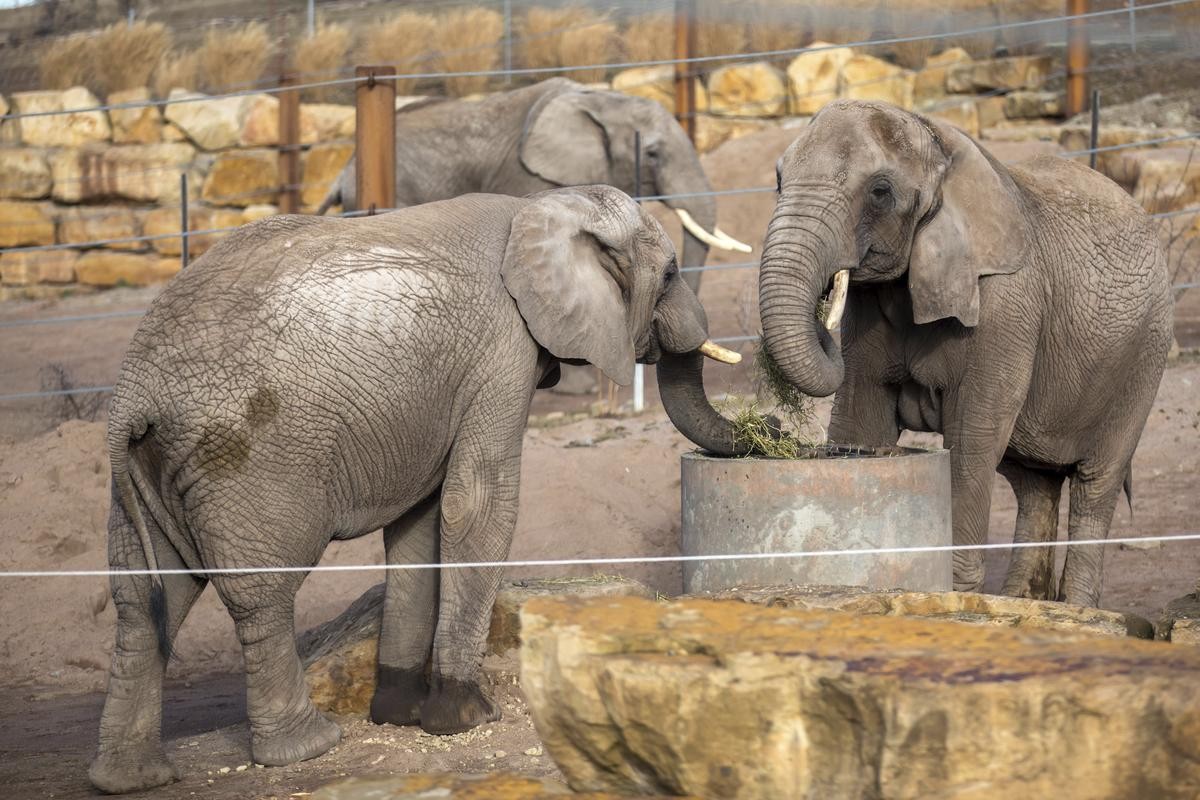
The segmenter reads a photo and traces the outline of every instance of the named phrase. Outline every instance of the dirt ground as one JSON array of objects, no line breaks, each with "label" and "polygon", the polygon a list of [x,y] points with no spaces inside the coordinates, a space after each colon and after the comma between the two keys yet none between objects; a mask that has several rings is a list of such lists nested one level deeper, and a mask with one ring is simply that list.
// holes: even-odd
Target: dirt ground
[{"label": "dirt ground", "polygon": [[[493,659],[486,665],[492,691],[504,708],[504,720],[459,737],[434,738],[411,729],[373,726],[361,719],[341,719],[346,738],[336,750],[313,761],[285,769],[238,768],[250,762],[239,657],[232,624],[211,590],[202,597],[183,628],[169,675],[163,737],[185,779],[154,797],[281,798],[311,789],[342,774],[426,770],[481,771],[501,768],[538,776],[555,776],[521,701],[513,660]],[[640,416],[576,419],[592,399],[539,392],[533,409],[540,421],[527,432],[522,477],[522,501],[512,559],[677,554],[680,516],[678,457],[691,448],[660,412],[651,369],[647,394],[654,407]],[[115,620],[104,579],[0,579],[0,779],[8,797],[90,797],[85,768],[93,751]],[[6,403],[0,417],[0,570],[103,568],[108,485],[103,419],[63,421],[58,404],[40,400]],[[1134,463],[1135,514],[1118,507],[1112,536],[1140,536],[1200,531],[1194,502],[1200,485],[1200,360],[1186,356],[1168,368]],[[0,356],[1,392],[38,390],[47,364],[60,364],[77,386],[111,384],[136,318],[5,328]],[[1104,607],[1154,618],[1167,601],[1191,591],[1200,573],[1200,544],[1180,543],[1142,549],[1106,548]],[[772,185],[775,161],[795,132],[775,130],[734,141],[704,158],[717,189]],[[731,269],[706,273],[702,294],[714,337],[754,333],[755,270]],[[296,601],[298,631],[331,618],[381,577],[378,572],[313,574]],[[52,301],[4,304],[0,320],[118,311],[143,307],[156,292],[126,289]],[[758,248],[774,199],[768,193],[720,197],[721,227]],[[674,564],[544,570],[510,570],[510,576],[615,572],[637,578],[668,595],[681,591],[681,573]],[[331,544],[322,564],[372,564],[383,560],[379,536]],[[992,506],[991,541],[1010,541],[1016,505],[1007,485],[997,477]],[[1182,346],[1200,346],[1200,292],[1191,292],[1176,308]],[[707,379],[711,394],[751,391],[745,368],[711,368]],[[1008,554],[989,553],[987,589],[997,591]],[[994,147],[1000,159],[1017,158],[1048,146],[1036,143]],[[736,263],[748,257],[720,253],[711,263]],[[817,406],[827,418],[828,401]]]}]

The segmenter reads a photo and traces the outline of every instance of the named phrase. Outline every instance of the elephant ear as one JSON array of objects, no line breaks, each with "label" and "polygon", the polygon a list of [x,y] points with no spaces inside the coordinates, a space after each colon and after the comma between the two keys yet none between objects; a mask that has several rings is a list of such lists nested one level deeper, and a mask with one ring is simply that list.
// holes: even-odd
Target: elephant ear
[{"label": "elephant ear", "polygon": [[940,187],[940,207],[936,201],[915,235],[911,251],[908,275],[915,324],[953,317],[969,328],[979,323],[979,279],[985,275],[1015,273],[1024,263],[1032,235],[1019,191],[1008,173],[967,136],[953,127],[925,119],[947,160]]},{"label": "elephant ear", "polygon": [[519,157],[526,169],[548,181],[563,186],[609,183],[609,148],[605,129],[589,108],[587,91],[568,91],[544,96],[535,103],[527,116],[519,147]]},{"label": "elephant ear", "polygon": [[624,386],[632,382],[635,356],[624,293],[628,281],[624,268],[641,219],[633,202],[610,187],[591,186],[568,190],[556,190],[534,195],[514,217],[501,269],[501,277],[534,339],[559,360],[583,359],[598,367],[613,381]]}]

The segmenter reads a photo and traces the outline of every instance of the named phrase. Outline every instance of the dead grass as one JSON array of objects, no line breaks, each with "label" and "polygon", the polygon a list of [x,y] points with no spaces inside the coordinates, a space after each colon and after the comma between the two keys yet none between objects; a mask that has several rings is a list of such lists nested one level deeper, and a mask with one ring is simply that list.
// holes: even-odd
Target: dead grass
[{"label": "dead grass", "polygon": [[203,90],[212,93],[251,88],[261,80],[272,55],[272,43],[265,25],[261,23],[250,23],[237,28],[214,28],[208,31],[198,52],[200,84]]},{"label": "dead grass", "polygon": [[1170,8],[1172,23],[1178,43],[1189,49],[1200,49],[1200,3],[1193,3],[1179,4]]},{"label": "dead grass", "polygon": [[940,44],[939,40],[927,39],[895,43],[889,48],[896,63],[908,69],[919,70],[924,67],[928,58],[934,54]]},{"label": "dead grass", "polygon": [[[304,76],[302,82],[306,83],[333,79],[339,76],[346,65],[346,57],[353,39],[352,33],[346,26],[321,22],[316,28],[312,36],[304,38],[299,42],[291,56],[292,69]],[[338,86],[324,86],[304,90],[301,99],[312,102],[328,102],[337,94]]]},{"label": "dead grass", "polygon": [[[777,365],[761,343],[755,355],[755,367],[753,378],[758,396],[765,399],[772,407],[764,411],[761,400],[731,400],[718,405],[718,410],[731,420],[735,442],[747,446],[750,456],[791,459],[803,457],[819,442],[824,439],[824,434],[815,421],[815,407],[812,399],[802,394],[787,382]],[[779,430],[779,420],[773,417],[779,414],[786,429]]]},{"label": "dead grass", "polygon": [[176,54],[168,54],[161,59],[154,73],[152,89],[159,98],[166,98],[172,89],[180,88],[192,91],[199,89],[198,77],[199,71],[199,55],[194,49]]},{"label": "dead grass", "polygon": [[90,34],[77,34],[52,40],[41,49],[38,60],[39,84],[45,90],[60,90],[80,85],[88,85],[94,74],[93,67],[95,56],[94,42]]},{"label": "dead grass", "polygon": [[[434,52],[433,40],[439,23],[433,15],[409,11],[403,11],[381,20],[365,33],[361,48],[363,63],[377,65],[390,64],[395,66],[399,74],[428,71]],[[421,82],[414,79],[398,79],[396,91],[400,94],[413,94]]]},{"label": "dead grass", "polygon": [[[580,64],[606,64],[614,61],[618,41],[616,25],[608,20],[602,19],[564,32],[561,38],[562,61]],[[608,68],[599,66],[592,69],[568,71],[566,76],[585,83],[604,81]]]},{"label": "dead grass", "polygon": [[796,5],[790,5],[782,7],[760,3],[749,11],[746,31],[747,45],[750,52],[762,52],[795,49],[802,47],[811,40],[812,20],[811,13],[807,7]]},{"label": "dead grass", "polygon": [[[611,21],[585,7],[569,6],[561,8],[534,7],[529,9],[521,20],[518,43],[518,56],[523,66],[535,68],[554,68],[574,64],[604,64],[612,61],[616,50],[617,28]],[[608,70],[599,67],[591,70],[579,70],[569,73],[569,77],[585,82],[602,81]]]},{"label": "dead grass", "polygon": [[117,91],[149,86],[151,77],[165,54],[170,51],[173,40],[170,30],[161,23],[138,21],[131,26],[124,22],[116,23],[105,28],[94,36],[94,72],[93,85],[102,97]]},{"label": "dead grass", "polygon": [[[499,60],[498,44],[503,34],[503,19],[500,13],[487,8],[473,7],[449,11],[440,18],[434,37],[437,46],[436,69],[443,72],[468,72],[496,70]],[[489,75],[452,75],[444,77],[443,84],[448,95],[463,96],[483,91],[489,83]]]},{"label": "dead grass", "polygon": [[631,18],[626,27],[623,36],[624,49],[626,58],[631,61],[649,61],[671,57],[674,51],[674,23],[672,17],[666,13],[639,15]]},{"label": "dead grass", "polygon": [[[705,57],[739,54],[746,51],[747,43],[747,29],[736,9],[731,12],[721,4],[715,4],[699,11],[699,18],[696,23],[696,45],[697,55]],[[723,62],[717,61],[705,65],[707,69],[718,66]]]}]

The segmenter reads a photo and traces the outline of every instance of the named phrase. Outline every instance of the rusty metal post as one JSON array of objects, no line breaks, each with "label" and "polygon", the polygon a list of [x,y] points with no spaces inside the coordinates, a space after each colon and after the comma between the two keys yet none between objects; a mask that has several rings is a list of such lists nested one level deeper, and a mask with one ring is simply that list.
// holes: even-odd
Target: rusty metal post
[{"label": "rusty metal post", "polygon": [[1088,19],[1077,18],[1088,12],[1089,0],[1067,0],[1066,16],[1076,18],[1068,20],[1068,32],[1066,114],[1070,117],[1086,111],[1088,106],[1088,80],[1089,44]]},{"label": "rusty metal post", "polygon": [[695,141],[696,114],[695,85],[693,74],[693,65],[688,61],[696,52],[696,9],[695,0],[676,0],[675,11],[675,116],[691,141]]},{"label": "rusty metal post", "polygon": [[[300,102],[299,91],[294,88],[279,92],[279,148],[278,165],[281,182],[279,201],[280,213],[293,214],[300,212]],[[280,87],[294,87],[297,82],[292,74],[288,73],[281,76]]]},{"label": "rusty metal post", "polygon": [[361,66],[356,68],[355,75],[360,79],[356,86],[356,195],[359,209],[373,215],[377,209],[391,209],[395,203],[395,68],[388,66]]},{"label": "rusty metal post", "polygon": [[1096,169],[1099,143],[1099,124],[1100,102],[1100,92],[1098,89],[1091,92],[1091,119],[1089,155],[1089,165],[1092,170]]}]

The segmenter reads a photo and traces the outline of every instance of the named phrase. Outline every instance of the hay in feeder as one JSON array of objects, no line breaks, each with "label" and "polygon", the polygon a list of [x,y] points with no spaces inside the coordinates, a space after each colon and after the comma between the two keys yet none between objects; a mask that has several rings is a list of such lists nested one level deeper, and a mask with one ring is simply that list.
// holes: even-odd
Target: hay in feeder
[{"label": "hay in feeder", "polygon": [[[824,437],[824,432],[816,423],[813,399],[802,393],[787,381],[778,365],[761,344],[754,357],[755,371],[754,380],[760,396],[767,395],[774,401],[774,408],[763,411],[758,401],[734,400],[727,401],[722,411],[732,421],[735,443],[748,446],[748,456],[789,459],[810,457],[813,450]],[[778,416],[788,429],[780,430],[767,411]],[[816,425],[818,435],[812,435]]]}]

